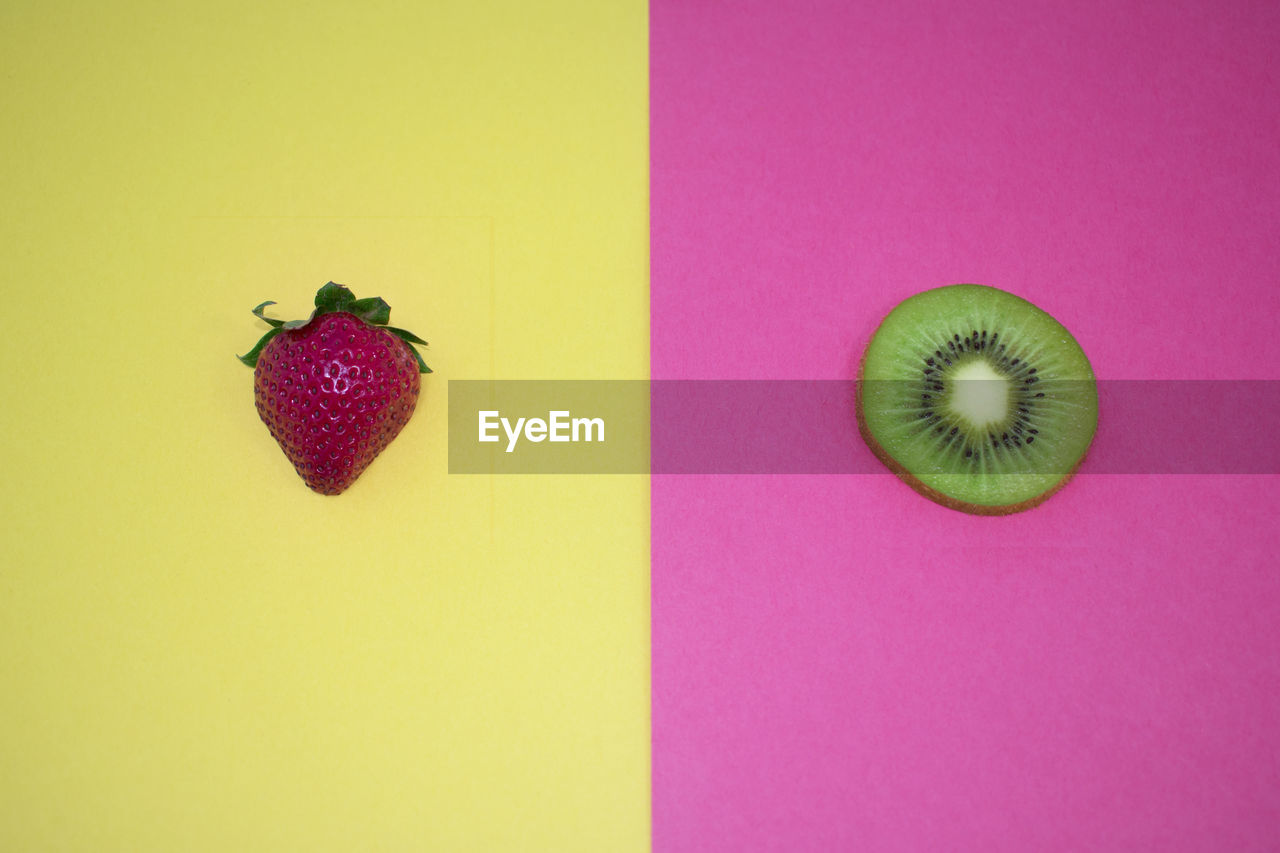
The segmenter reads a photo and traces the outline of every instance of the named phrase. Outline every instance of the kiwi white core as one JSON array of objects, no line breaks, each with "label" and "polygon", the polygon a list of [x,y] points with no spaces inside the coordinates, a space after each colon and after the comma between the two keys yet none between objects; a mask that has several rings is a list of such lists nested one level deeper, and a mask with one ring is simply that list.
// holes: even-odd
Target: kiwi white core
[{"label": "kiwi white core", "polygon": [[978,428],[1004,422],[1009,414],[1009,402],[1010,384],[1009,379],[994,368],[984,358],[974,358],[955,367],[950,376],[950,391],[947,404],[952,413]]}]

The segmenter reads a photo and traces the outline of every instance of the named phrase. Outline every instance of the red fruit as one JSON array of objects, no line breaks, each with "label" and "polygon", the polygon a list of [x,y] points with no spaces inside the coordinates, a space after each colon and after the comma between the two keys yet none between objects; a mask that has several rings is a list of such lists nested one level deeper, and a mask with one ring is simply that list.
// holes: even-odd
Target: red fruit
[{"label": "red fruit", "polygon": [[419,374],[431,372],[411,343],[426,344],[410,332],[387,326],[390,309],[381,298],[357,299],[346,287],[329,282],[316,295],[316,309],[309,320],[286,322],[263,316],[266,301],[252,312],[274,327],[241,361],[255,368],[255,394],[258,413],[308,486],[321,494],[336,495],[347,489],[406,425],[415,409],[420,387]]}]

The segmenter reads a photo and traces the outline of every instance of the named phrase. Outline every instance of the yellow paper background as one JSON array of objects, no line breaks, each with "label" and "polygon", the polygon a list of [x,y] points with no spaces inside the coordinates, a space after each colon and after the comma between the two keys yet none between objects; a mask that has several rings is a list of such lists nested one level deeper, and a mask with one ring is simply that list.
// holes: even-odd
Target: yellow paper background
[{"label": "yellow paper background", "polygon": [[[6,3],[0,8],[1,242],[3,264],[0,537],[0,850],[636,850],[648,843],[648,486],[645,477],[496,477],[447,475],[446,384],[450,378],[647,378],[646,10],[642,2],[496,2],[321,4]],[[304,488],[253,411],[251,371],[235,361],[266,329],[248,310],[268,298],[281,318],[305,316],[316,288],[331,279],[392,304],[392,321],[431,340],[422,404],[406,430],[343,497],[323,499]]]}]

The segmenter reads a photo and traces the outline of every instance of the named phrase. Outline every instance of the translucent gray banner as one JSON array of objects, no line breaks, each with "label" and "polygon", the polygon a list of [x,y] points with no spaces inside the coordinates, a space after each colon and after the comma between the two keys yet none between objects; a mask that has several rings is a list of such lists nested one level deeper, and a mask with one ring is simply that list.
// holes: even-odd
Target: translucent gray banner
[{"label": "translucent gray banner", "polygon": [[[449,471],[456,474],[858,474],[887,473],[858,433],[855,382],[833,380],[658,380],[652,381],[454,380],[449,382]],[[1095,439],[1080,474],[1280,474],[1280,380],[1113,380],[1098,382],[1099,420]]]}]

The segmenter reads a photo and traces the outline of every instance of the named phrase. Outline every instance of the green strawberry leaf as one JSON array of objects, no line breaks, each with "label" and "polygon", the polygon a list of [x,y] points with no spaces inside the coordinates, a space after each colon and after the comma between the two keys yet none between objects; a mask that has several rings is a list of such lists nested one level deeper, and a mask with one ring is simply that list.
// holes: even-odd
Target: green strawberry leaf
[{"label": "green strawberry leaf", "polygon": [[418,365],[419,371],[422,374],[428,374],[434,372],[426,364],[418,350],[412,346],[408,347],[414,355]]},{"label": "green strawberry leaf", "polygon": [[283,325],[284,321],[267,317],[263,313],[263,309],[267,306],[277,304],[273,301],[265,301],[253,309],[252,313],[260,319],[272,326],[278,328]]},{"label": "green strawberry leaf", "polygon": [[394,327],[387,326],[386,330],[409,343],[413,344],[428,345],[426,341],[406,330]]},{"label": "green strawberry leaf", "polygon": [[343,309],[355,315],[366,322],[375,325],[386,325],[389,321],[390,307],[380,296],[353,300]]},{"label": "green strawberry leaf", "polygon": [[334,282],[328,282],[316,292],[315,309],[307,319],[284,321],[265,316],[264,309],[270,305],[275,305],[274,301],[266,301],[252,309],[252,313],[272,327],[247,354],[238,357],[244,364],[255,368],[262,350],[277,334],[302,328],[318,316],[329,313],[342,312],[352,313],[366,323],[382,327],[406,343],[416,359],[420,373],[432,373],[414,345],[427,345],[426,341],[406,330],[388,326],[390,315],[390,306],[380,297],[356,299],[350,289]]},{"label": "green strawberry leaf", "polygon": [[246,366],[255,367],[262,351],[271,340],[276,336],[281,333],[282,328],[273,328],[265,334],[251,350],[244,355],[238,357]]},{"label": "green strawberry leaf", "polygon": [[349,310],[349,305],[355,301],[354,294],[345,286],[332,282],[328,282],[318,290],[315,298],[316,314],[330,313],[337,311]]},{"label": "green strawberry leaf", "polygon": [[427,374],[433,372],[426,364],[419,352],[413,344],[419,344],[426,345],[426,342],[412,333],[405,330],[392,327],[386,327],[386,330],[402,340],[405,341],[408,348],[413,354],[417,362],[420,373]]}]

